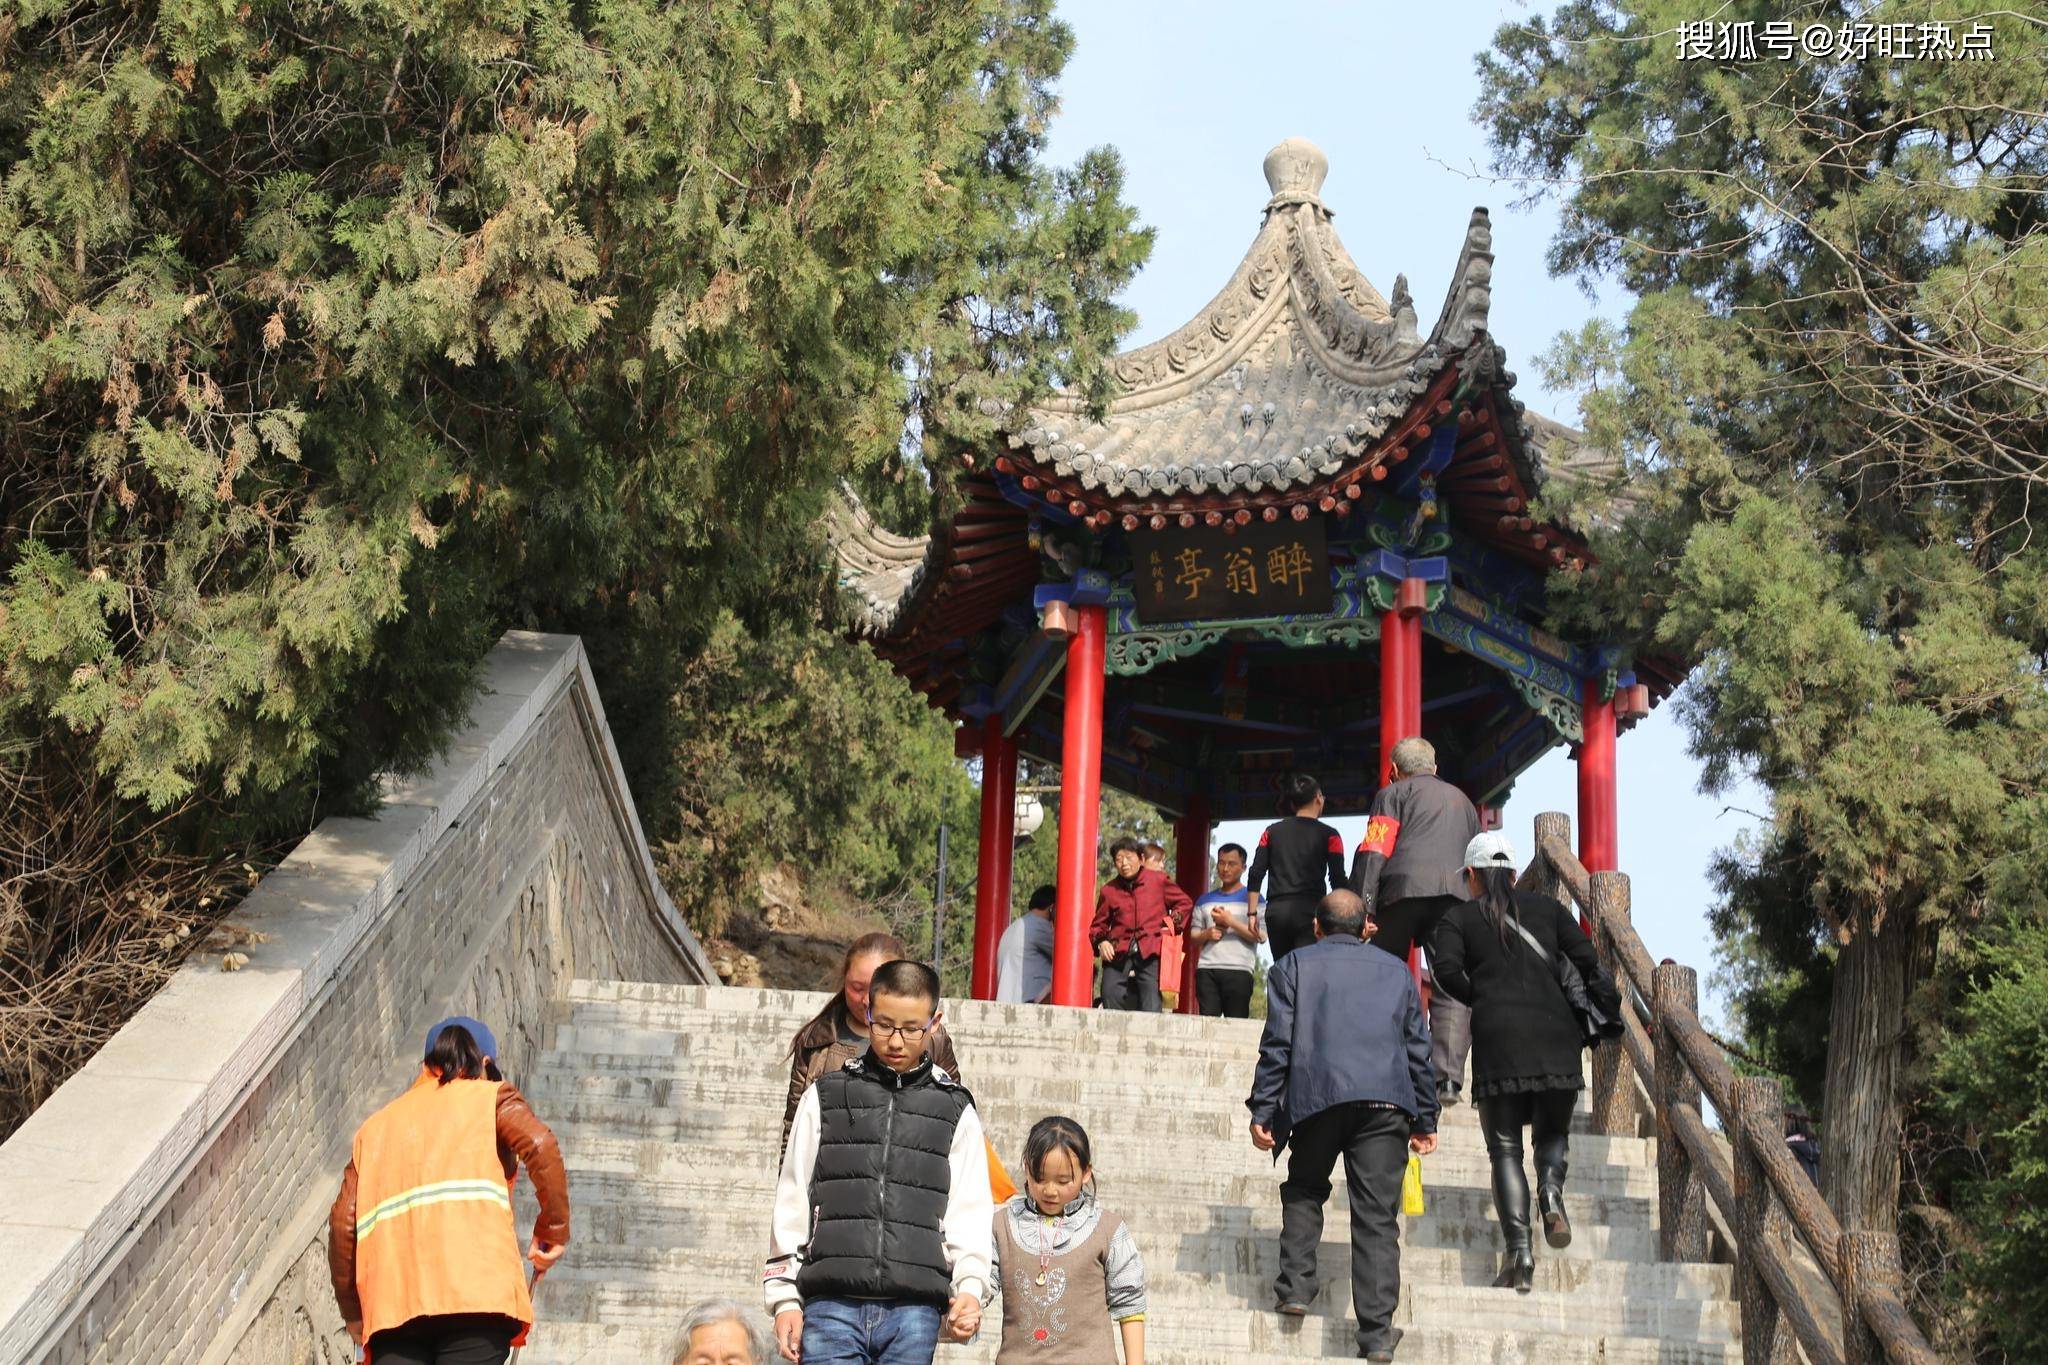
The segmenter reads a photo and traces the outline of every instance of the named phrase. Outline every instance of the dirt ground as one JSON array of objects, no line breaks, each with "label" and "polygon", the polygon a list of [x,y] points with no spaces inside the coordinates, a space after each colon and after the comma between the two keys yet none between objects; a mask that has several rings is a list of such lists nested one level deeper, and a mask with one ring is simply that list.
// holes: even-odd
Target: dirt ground
[{"label": "dirt ground", "polygon": [[761,875],[750,906],[733,908],[724,937],[703,939],[703,946],[721,980],[727,985],[780,989],[827,990],[835,986],[846,946],[863,934],[886,927],[881,920],[820,906],[807,896],[800,879],[791,868],[777,868]]}]

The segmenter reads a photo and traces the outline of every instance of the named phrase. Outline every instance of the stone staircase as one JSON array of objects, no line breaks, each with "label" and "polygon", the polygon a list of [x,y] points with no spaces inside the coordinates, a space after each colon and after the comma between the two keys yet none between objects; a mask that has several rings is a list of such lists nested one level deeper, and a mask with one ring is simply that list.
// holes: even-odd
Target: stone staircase
[{"label": "stone staircase", "polygon": [[[788,1039],[826,998],[812,993],[579,982],[558,1009],[553,1046],[532,1075],[516,1078],[562,1140],[570,1175],[576,1241],[538,1294],[539,1325],[521,1365],[667,1365],[676,1347],[676,1323],[693,1302],[717,1294],[756,1304],[776,1167]],[[1355,1357],[1348,1289],[1348,1226],[1340,1167],[1321,1249],[1323,1290],[1307,1319],[1283,1319],[1271,1311],[1281,1173],[1247,1141],[1245,1108],[1259,1023],[966,1003],[947,1012],[967,1083],[1012,1174],[1028,1125],[1050,1112],[1078,1118],[1093,1137],[1103,1201],[1133,1226],[1151,1281],[1146,1352],[1155,1365],[1209,1365]],[[1404,1221],[1400,1364],[1697,1365],[1740,1360],[1739,1315],[1727,1266],[1657,1262],[1654,1142],[1575,1135],[1567,1200],[1577,1235],[1567,1251],[1539,1247],[1534,1293],[1491,1288],[1500,1261],[1486,1159],[1473,1110],[1463,1105],[1446,1113],[1439,1151],[1425,1161],[1428,1212]],[[992,1362],[997,1308],[978,1342],[941,1348],[939,1362]]]}]

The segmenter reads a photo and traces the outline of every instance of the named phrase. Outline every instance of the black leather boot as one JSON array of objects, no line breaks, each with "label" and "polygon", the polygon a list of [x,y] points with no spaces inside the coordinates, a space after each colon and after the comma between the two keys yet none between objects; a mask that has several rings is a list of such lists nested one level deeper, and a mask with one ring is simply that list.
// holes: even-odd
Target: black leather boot
[{"label": "black leather boot", "polygon": [[1560,1249],[1570,1246],[1572,1231],[1564,1206],[1563,1193],[1567,1170],[1569,1111],[1559,1115],[1545,1115],[1547,1119],[1558,1124],[1553,1130],[1548,1122],[1538,1131],[1534,1154],[1537,1175],[1539,1208],[1546,1244],[1552,1248]]},{"label": "black leather boot", "polygon": [[1506,1263],[1499,1283],[1520,1293],[1532,1292],[1533,1284],[1533,1260],[1528,1187],[1520,1156],[1504,1154],[1493,1158],[1493,1192],[1506,1250]]},{"label": "black leather boot", "polygon": [[1565,1210],[1563,1194],[1563,1171],[1539,1173],[1538,1199],[1545,1240],[1548,1246],[1554,1249],[1564,1249],[1572,1243],[1572,1229]]}]

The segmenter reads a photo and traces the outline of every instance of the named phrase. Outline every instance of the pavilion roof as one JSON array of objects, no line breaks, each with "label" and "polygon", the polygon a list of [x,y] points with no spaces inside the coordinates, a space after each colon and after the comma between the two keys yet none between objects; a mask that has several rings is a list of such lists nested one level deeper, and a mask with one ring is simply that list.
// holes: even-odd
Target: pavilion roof
[{"label": "pavilion roof", "polygon": [[1167,337],[1117,356],[1111,365],[1120,391],[1098,418],[1073,392],[1059,392],[1019,409],[992,408],[1018,465],[1072,486],[1077,501],[1093,509],[1144,514],[1190,500],[1236,504],[1255,494],[1262,503],[1353,481],[1397,450],[1401,426],[1454,361],[1466,375],[1499,367],[1486,335],[1493,256],[1488,212],[1475,208],[1458,252],[1450,287],[1429,334],[1422,335],[1405,276],[1398,275],[1389,301],[1352,261],[1320,196],[1328,159],[1305,139],[1290,139],[1269,152],[1264,167],[1271,191],[1260,230],[1228,284],[1191,320]]},{"label": "pavilion roof", "polygon": [[[1267,156],[1270,195],[1258,235],[1230,281],[1193,321],[1166,338],[1115,357],[1116,396],[1094,412],[1072,391],[993,410],[995,446],[968,452],[941,496],[928,534],[900,535],[877,524],[849,487],[832,504],[826,527],[856,611],[855,628],[928,702],[960,720],[1038,686],[1047,700],[1063,685],[1041,667],[1034,590],[1126,553],[1132,532],[1203,524],[1232,534],[1253,520],[1323,516],[1346,540],[1333,549],[1354,574],[1361,545],[1422,541],[1425,524],[1453,534],[1452,584],[1465,608],[1523,621],[1537,641],[1548,572],[1594,562],[1579,530],[1531,516],[1544,486],[1610,478],[1616,462],[1569,427],[1525,410],[1503,352],[1487,331],[1492,255],[1486,210],[1473,211],[1436,324],[1423,336],[1403,278],[1385,298],[1350,260],[1319,197],[1327,164],[1315,147],[1295,139]],[[1163,801],[1192,783],[1245,782],[1303,763],[1371,794],[1357,699],[1375,694],[1377,661],[1348,646],[1309,647],[1277,663],[1276,643],[1243,636],[1242,667],[1260,671],[1257,706],[1218,694],[1214,660],[1167,661],[1138,677],[1112,678],[1108,780]],[[1569,728],[1553,703],[1575,710],[1575,684],[1550,685],[1546,703],[1474,652],[1432,644],[1433,716],[1467,744],[1471,781],[1495,790]],[[1035,714],[1035,692],[1018,742],[1048,762],[1058,756],[1057,713]],[[1637,658],[1635,668],[1659,700],[1684,676],[1679,661]],[[1207,747],[1228,755],[1196,779],[1172,755]],[[1552,650],[1574,651],[1581,677],[1592,647],[1552,641]],[[1304,754],[1302,743],[1336,745],[1333,753]]]},{"label": "pavilion roof", "polygon": [[[1546,479],[1600,478],[1614,462],[1567,426],[1529,412],[1512,394],[1515,377],[1486,330],[1493,256],[1487,211],[1474,209],[1438,319],[1423,337],[1403,276],[1387,300],[1351,260],[1320,197],[1328,160],[1311,142],[1292,138],[1269,152],[1264,166],[1271,193],[1260,230],[1232,278],[1192,321],[1160,340],[1119,355],[1112,363],[1120,391],[1097,418],[1078,395],[1062,391],[1020,408],[992,407],[1006,452],[967,481],[968,516],[1000,517],[987,476],[1029,500],[1098,526],[1245,517],[1247,508],[1269,517],[1296,504],[1347,507],[1425,446],[1433,423],[1458,422],[1459,457],[1438,475],[1460,524],[1540,570],[1585,550],[1569,529],[1537,523],[1524,514]],[[904,537],[877,528],[849,489],[829,518],[843,583],[857,595],[862,631],[883,639],[916,628],[946,576],[985,579],[992,566],[968,563],[995,546],[955,544],[959,529],[942,515],[931,536]],[[1021,550],[1025,520],[1018,513],[1015,545]]]}]

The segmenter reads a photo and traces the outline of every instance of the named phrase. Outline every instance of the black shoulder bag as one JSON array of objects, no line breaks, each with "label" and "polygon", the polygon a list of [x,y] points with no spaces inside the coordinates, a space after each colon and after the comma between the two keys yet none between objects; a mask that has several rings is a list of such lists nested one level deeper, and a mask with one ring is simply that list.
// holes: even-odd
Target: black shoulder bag
[{"label": "black shoulder bag", "polygon": [[1590,1048],[1603,1041],[1620,1038],[1625,1031],[1622,1019],[1609,1017],[1592,999],[1582,975],[1574,963],[1562,953],[1553,956],[1520,922],[1518,915],[1512,921],[1515,931],[1551,970],[1559,987],[1579,1026],[1582,1047]]}]

